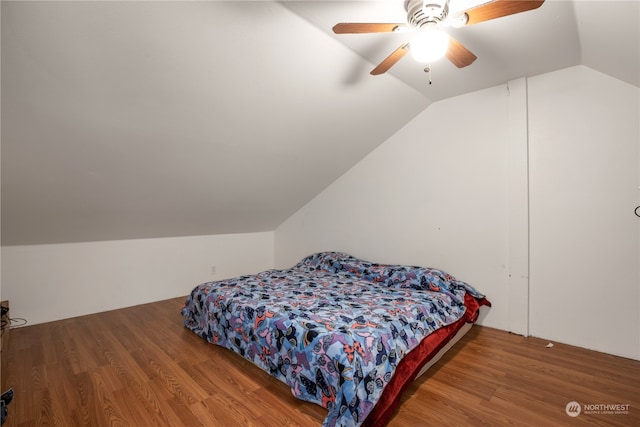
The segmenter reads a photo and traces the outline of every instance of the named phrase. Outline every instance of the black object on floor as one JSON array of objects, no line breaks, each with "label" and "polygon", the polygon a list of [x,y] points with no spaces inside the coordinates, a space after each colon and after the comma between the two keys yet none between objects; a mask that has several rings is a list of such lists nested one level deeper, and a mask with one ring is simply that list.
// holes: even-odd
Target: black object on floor
[{"label": "black object on floor", "polygon": [[8,406],[13,399],[14,393],[13,389],[9,389],[0,395],[0,425],[4,423],[7,417],[8,413]]}]

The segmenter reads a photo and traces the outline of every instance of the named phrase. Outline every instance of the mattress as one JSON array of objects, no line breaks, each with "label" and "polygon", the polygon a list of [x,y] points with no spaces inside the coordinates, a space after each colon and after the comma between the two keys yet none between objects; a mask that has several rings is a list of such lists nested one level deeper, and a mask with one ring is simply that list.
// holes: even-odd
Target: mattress
[{"label": "mattress", "polygon": [[466,324],[477,319],[479,307],[490,303],[475,288],[440,270],[430,268],[372,263],[340,252],[323,252],[306,257],[290,269],[266,271],[258,274],[202,284],[195,287],[188,298],[182,312],[185,318],[185,326],[209,342],[232,350],[288,385],[296,398],[318,404],[327,409],[328,414],[322,426],[385,425],[397,407],[402,390],[414,379],[429,360],[436,356]]}]

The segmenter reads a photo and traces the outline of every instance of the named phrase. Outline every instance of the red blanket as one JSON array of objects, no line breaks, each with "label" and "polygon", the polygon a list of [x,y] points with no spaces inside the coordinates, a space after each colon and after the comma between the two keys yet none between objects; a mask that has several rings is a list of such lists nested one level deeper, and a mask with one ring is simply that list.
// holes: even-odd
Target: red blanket
[{"label": "red blanket", "polygon": [[400,405],[402,393],[414,380],[425,364],[435,356],[456,334],[466,323],[475,323],[478,317],[480,307],[484,305],[491,306],[490,302],[485,298],[478,300],[466,293],[465,298],[465,305],[467,309],[465,316],[456,322],[435,331],[426,338],[400,362],[394,375],[386,386],[380,399],[362,425],[366,427],[382,427],[386,426]]}]

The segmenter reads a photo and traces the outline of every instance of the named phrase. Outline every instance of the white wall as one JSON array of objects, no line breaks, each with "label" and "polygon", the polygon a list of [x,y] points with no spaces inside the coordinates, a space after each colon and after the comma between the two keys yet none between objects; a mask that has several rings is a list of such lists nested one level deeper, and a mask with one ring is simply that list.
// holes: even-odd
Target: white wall
[{"label": "white wall", "polygon": [[[639,143],[638,124],[639,89],[581,66],[515,83],[511,96],[506,85],[436,102],[275,230],[275,266],[288,266],[309,252],[338,249],[373,261],[423,265],[441,268],[485,292],[494,305],[481,324],[640,359],[639,287],[638,218],[628,219],[639,199],[635,193],[623,208],[608,206],[609,198],[597,198],[611,190],[606,184],[593,191],[600,180],[610,182],[608,176],[622,173],[617,166],[595,167],[579,155],[581,146],[595,147],[590,156],[608,156],[617,149],[616,138]],[[609,226],[623,220],[599,251],[591,250],[599,243],[575,239],[554,251],[554,233],[564,228],[579,229],[585,237],[595,228]],[[557,167],[542,187],[540,169],[529,175],[528,151],[534,153],[535,167],[548,163],[536,157],[544,134],[544,152]],[[633,191],[637,191],[639,168],[637,145],[634,151],[613,156],[625,160],[625,175],[633,174]],[[554,214],[559,193],[563,200],[586,197],[578,212]],[[603,271],[598,270],[603,250],[610,252],[609,258],[619,261]],[[529,222],[527,216],[542,209],[552,213],[543,221]],[[635,242],[616,248],[621,232],[632,236]],[[622,283],[617,278],[618,267],[627,273]],[[606,213],[601,216],[587,214],[584,209]],[[536,190],[528,208],[528,193],[532,188]],[[535,282],[529,279],[529,268],[535,273]],[[562,164],[572,165],[563,174]],[[593,179],[580,181],[586,174]]]},{"label": "white wall", "polygon": [[[580,66],[436,102],[271,233],[8,247],[1,248],[2,299],[11,299],[12,315],[37,323],[185,295],[198,283],[280,267],[289,267],[315,250],[341,250],[372,261],[432,266],[443,269],[485,292],[494,305],[481,324],[625,356],[640,360],[640,221],[629,215],[640,201],[638,189],[640,170],[639,89]],[[531,215],[529,234],[521,231],[527,215]],[[518,316],[518,307],[529,311],[528,320]],[[528,188],[522,190],[523,177],[530,179]],[[522,208],[530,195],[530,207]],[[612,204],[624,199],[624,207]]]},{"label": "white wall", "polygon": [[483,322],[494,327],[507,329],[508,243],[507,227],[508,221],[508,124],[505,118],[508,113],[508,93],[506,85],[442,101],[433,104],[279,227],[275,233],[275,266],[289,266],[306,254],[322,250],[340,250],[376,262],[422,265],[440,268],[472,284],[488,295],[494,306]]},{"label": "white wall", "polygon": [[639,201],[640,92],[638,88],[585,67],[576,67],[529,79],[529,107],[531,231],[530,286],[531,334],[609,353],[640,359],[640,241],[639,237],[640,221],[633,212]]},{"label": "white wall", "polygon": [[[10,300],[12,317],[25,318],[31,324],[67,318],[186,295],[199,283],[263,271],[273,267],[273,232],[257,233],[77,243],[2,247],[2,298]],[[216,266],[216,273],[212,274],[212,266]]]}]

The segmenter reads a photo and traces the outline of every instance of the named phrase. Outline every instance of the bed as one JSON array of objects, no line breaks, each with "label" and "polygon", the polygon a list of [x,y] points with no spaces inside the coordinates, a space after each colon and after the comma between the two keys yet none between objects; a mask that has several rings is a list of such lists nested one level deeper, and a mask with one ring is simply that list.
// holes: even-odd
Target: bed
[{"label": "bed", "polygon": [[230,349],[288,385],[297,398],[320,405],[329,411],[322,426],[385,426],[398,407],[402,391],[434,360],[477,319],[480,306],[491,306],[484,296],[471,286],[440,270],[430,268],[372,263],[340,252],[323,252],[308,256],[290,269],[265,271],[258,274],[202,284],[193,289],[182,310],[186,327],[209,342]]}]

